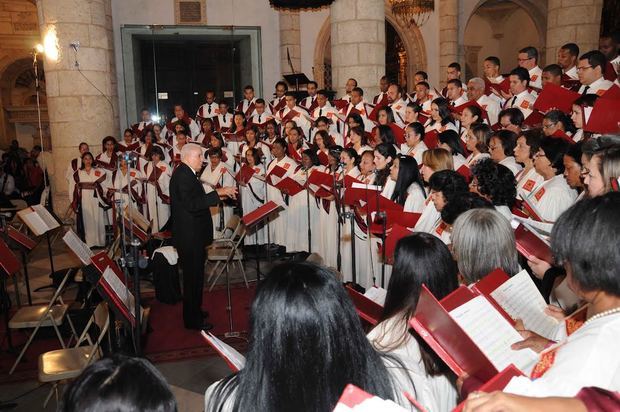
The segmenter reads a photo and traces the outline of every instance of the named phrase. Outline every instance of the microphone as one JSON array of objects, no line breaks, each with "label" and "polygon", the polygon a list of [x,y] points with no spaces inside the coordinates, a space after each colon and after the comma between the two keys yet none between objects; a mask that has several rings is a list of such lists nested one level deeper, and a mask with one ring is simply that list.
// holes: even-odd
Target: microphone
[{"label": "microphone", "polygon": [[344,167],[347,165],[343,162],[337,162],[337,166],[345,168]]}]

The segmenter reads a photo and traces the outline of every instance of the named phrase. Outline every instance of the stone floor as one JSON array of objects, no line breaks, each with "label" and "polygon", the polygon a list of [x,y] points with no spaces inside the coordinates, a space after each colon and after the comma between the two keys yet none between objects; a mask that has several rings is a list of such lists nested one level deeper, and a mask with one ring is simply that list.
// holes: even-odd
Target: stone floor
[{"label": "stone floor", "polygon": [[[162,363],[156,365],[168,381],[177,399],[180,411],[202,411],[204,404],[203,394],[206,388],[212,383],[231,373],[224,361],[217,357],[208,358],[193,359],[174,362]],[[53,411],[57,408],[53,397],[45,410],[42,403],[50,390],[51,385],[42,385],[36,380],[23,382],[0,385],[0,410],[27,411],[36,411],[40,410]],[[53,293],[52,289],[45,289],[39,292],[33,292],[36,288],[49,284],[50,264],[46,242],[42,241],[32,252],[28,264],[30,283],[32,293],[33,303],[47,302]],[[53,243],[53,256],[54,268],[58,270],[65,267],[79,266],[79,261],[66,247],[60,238]],[[256,262],[252,260],[245,263],[246,277],[251,281],[256,279]],[[27,303],[26,291],[21,278],[18,286],[22,304]],[[70,299],[76,295],[77,287],[71,287],[66,291],[65,298]],[[243,279],[240,273],[231,273],[231,280],[239,282]],[[147,282],[141,282],[142,291],[152,290],[152,285]],[[13,401],[18,404],[13,408],[6,408],[4,402]],[[261,271],[266,272],[269,265],[265,262],[261,262]],[[15,301],[14,287],[11,283],[9,287],[9,292]],[[226,281],[223,276],[218,283]],[[0,371],[0,373],[8,373],[8,371]]]}]

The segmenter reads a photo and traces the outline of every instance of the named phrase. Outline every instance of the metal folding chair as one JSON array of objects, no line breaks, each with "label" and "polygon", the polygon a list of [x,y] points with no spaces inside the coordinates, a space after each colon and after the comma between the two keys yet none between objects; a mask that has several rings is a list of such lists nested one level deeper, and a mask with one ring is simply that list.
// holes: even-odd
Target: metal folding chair
[{"label": "metal folding chair", "polygon": [[246,287],[249,287],[243,264],[243,258],[242,243],[246,233],[246,229],[239,216],[233,216],[229,221],[220,238],[215,240],[207,249],[207,262],[216,262],[211,270],[207,280],[207,285],[213,279],[209,289],[211,291],[225,269],[228,277],[229,274],[229,268],[231,264],[236,263],[239,265]]},{"label": "metal folding chair", "polygon": [[[38,331],[42,327],[52,326],[63,349],[70,344],[72,337],[77,338],[77,333],[71,319],[67,314],[69,305],[64,303],[62,296],[67,282],[74,269],[69,268],[62,281],[47,305],[43,305],[25,306],[18,309],[9,322],[9,329],[13,330],[20,329],[34,329],[9,372],[9,375],[13,373]],[[63,324],[65,317],[69,324],[72,334],[66,345],[58,327]]]}]

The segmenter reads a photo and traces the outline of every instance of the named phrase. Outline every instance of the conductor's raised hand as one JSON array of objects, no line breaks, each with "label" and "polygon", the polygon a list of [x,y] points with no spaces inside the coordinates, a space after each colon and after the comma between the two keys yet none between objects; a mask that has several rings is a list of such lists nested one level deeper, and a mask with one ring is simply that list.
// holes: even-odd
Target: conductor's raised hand
[{"label": "conductor's raised hand", "polygon": [[217,188],[216,190],[219,196],[223,198],[226,197],[234,199],[236,199],[237,195],[238,192],[236,187],[232,186],[226,186],[228,187]]}]

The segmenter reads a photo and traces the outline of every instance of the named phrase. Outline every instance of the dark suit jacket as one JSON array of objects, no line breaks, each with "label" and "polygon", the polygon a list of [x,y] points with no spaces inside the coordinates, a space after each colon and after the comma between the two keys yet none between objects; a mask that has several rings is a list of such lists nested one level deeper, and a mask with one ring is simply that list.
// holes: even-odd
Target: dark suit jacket
[{"label": "dark suit jacket", "polygon": [[177,249],[202,248],[211,243],[213,239],[213,231],[210,207],[218,204],[220,200],[216,190],[206,194],[200,181],[191,168],[182,162],[173,173],[169,188],[171,203],[172,235],[173,244]]}]

